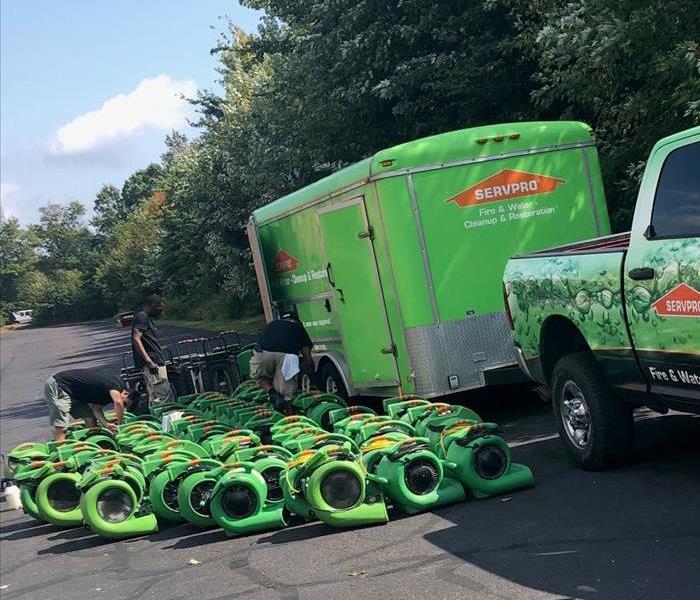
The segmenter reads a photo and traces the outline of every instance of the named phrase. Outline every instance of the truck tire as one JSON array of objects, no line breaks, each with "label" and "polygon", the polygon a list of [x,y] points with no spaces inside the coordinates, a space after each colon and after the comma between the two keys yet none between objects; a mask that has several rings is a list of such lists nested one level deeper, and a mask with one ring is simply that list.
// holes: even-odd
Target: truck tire
[{"label": "truck tire", "polygon": [[330,362],[326,362],[321,369],[320,374],[320,383],[321,391],[325,393],[333,393],[345,399],[348,399],[348,393],[342,378],[336,367]]},{"label": "truck tire", "polygon": [[553,373],[552,382],[553,397],[552,402],[560,438],[572,458],[579,467],[588,470],[599,470],[624,460],[632,448],[634,429],[633,407],[620,400],[606,382],[591,352],[582,352],[565,356],[556,363]]}]

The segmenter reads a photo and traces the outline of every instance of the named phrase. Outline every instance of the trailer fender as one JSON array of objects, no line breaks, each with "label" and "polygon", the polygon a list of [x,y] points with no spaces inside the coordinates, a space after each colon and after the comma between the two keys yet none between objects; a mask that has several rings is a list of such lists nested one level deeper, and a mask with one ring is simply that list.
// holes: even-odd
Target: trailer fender
[{"label": "trailer fender", "polygon": [[346,359],[343,355],[335,351],[326,351],[328,352],[316,353],[312,353],[312,354],[317,374],[323,366],[324,361],[330,361],[336,368],[340,374],[349,396],[351,397],[357,394],[357,392],[352,384]]}]

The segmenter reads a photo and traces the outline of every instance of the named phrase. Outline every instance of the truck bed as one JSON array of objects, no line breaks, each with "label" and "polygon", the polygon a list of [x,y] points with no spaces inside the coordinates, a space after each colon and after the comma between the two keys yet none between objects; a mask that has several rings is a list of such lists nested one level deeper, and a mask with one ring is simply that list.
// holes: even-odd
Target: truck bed
[{"label": "truck bed", "polygon": [[599,237],[570,244],[559,246],[521,255],[515,256],[516,259],[522,258],[554,256],[584,254],[610,252],[620,252],[624,251],[628,248],[630,239],[630,232],[624,232],[607,236]]}]

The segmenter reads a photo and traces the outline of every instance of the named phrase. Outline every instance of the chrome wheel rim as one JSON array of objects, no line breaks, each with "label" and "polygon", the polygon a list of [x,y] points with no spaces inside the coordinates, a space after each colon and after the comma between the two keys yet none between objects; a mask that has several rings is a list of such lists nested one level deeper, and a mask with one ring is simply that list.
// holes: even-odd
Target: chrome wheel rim
[{"label": "chrome wheel rim", "polygon": [[302,392],[309,392],[311,389],[311,379],[307,374],[303,374],[301,378],[301,383],[300,387]]},{"label": "chrome wheel rim", "polygon": [[567,380],[564,384],[561,391],[559,403],[562,422],[565,430],[569,439],[577,448],[582,449],[586,447],[590,443],[591,433],[591,425],[590,410],[583,393],[577,383],[572,380]]}]

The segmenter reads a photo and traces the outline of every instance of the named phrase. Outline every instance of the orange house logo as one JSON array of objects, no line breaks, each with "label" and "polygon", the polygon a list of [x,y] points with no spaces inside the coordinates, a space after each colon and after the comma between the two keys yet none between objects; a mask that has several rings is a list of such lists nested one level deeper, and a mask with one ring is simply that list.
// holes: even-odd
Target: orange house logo
[{"label": "orange house logo", "polygon": [[277,273],[287,273],[296,270],[300,262],[294,257],[283,250],[279,250],[275,258],[273,265],[273,270]]},{"label": "orange house logo", "polygon": [[668,316],[691,317],[700,317],[700,292],[689,285],[685,283],[681,283],[664,295],[656,300],[652,306],[659,315]]},{"label": "orange house logo", "polygon": [[554,192],[560,184],[567,183],[564,179],[509,169],[505,169],[485,179],[471,187],[448,199],[447,202],[454,202],[461,207],[466,207],[496,201],[501,201],[547,193]]}]

